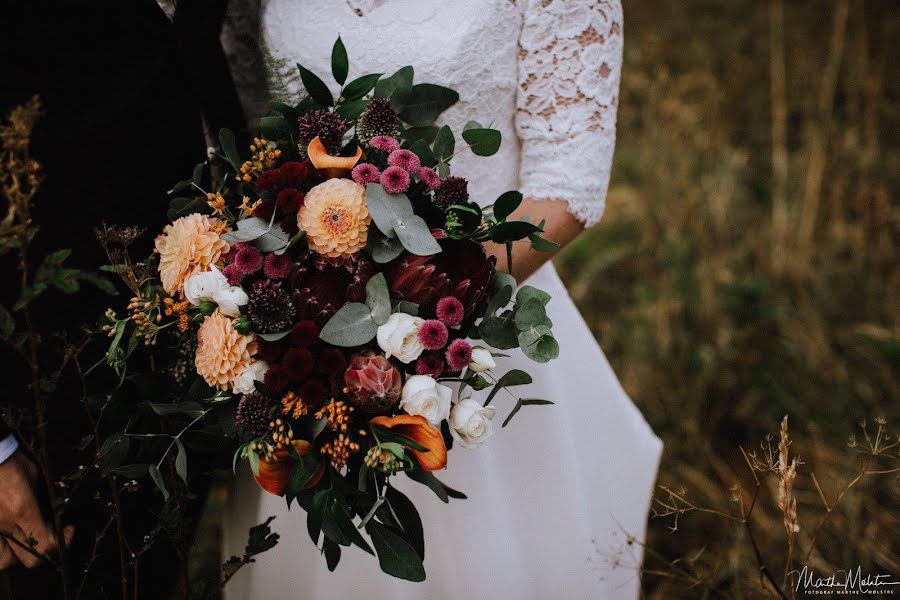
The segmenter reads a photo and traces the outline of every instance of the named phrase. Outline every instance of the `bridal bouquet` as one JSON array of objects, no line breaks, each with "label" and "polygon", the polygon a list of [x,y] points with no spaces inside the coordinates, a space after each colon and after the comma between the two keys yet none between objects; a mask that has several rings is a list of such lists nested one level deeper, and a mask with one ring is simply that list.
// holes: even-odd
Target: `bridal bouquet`
[{"label": "bridal bouquet", "polygon": [[[422,525],[413,503],[390,483],[400,473],[432,489],[442,501],[466,496],[442,484],[433,473],[445,468],[453,445],[476,448],[494,433],[497,392],[532,381],[524,370],[496,374],[498,351],[518,348],[533,361],[546,362],[559,353],[545,309],[550,296],[532,286],[519,287],[485,250],[486,241],[507,246],[525,238],[540,252],[556,247],[541,236],[542,224],[508,219],[523,197],[516,191],[505,192],[485,211],[470,196],[464,174],[451,174],[450,160],[459,150],[449,126],[437,127],[433,121],[459,98],[454,91],[434,84],[412,84],[413,69],[407,66],[387,78],[375,73],[347,82],[347,53],[339,39],[333,48],[333,76],[342,88],[336,99],[318,76],[298,66],[306,93],[297,104],[276,103],[243,161],[230,131],[220,131],[221,148],[229,170],[216,190],[202,190],[202,164],[192,180],[179,183],[169,213],[171,222],[155,240],[154,272],[132,300],[126,320],[111,316],[110,334],[120,346],[129,326],[146,345],[165,347],[177,380],[200,377],[213,392],[204,402],[234,406],[229,430],[241,441],[234,460],[246,459],[260,487],[306,509],[309,534],[333,570],[344,546],[355,545],[377,556],[384,572],[410,580],[424,580]],[[471,120],[460,134],[468,150],[484,157],[498,151],[501,133]],[[503,426],[525,405],[550,403],[545,400],[515,398]],[[149,472],[165,494],[165,481],[155,466]],[[471,390],[488,390],[483,401],[474,400]]]}]

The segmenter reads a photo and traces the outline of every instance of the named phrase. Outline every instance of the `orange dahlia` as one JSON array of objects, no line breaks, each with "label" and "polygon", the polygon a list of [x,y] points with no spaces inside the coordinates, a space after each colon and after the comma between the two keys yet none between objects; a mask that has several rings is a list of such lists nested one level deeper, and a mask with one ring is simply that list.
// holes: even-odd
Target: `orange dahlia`
[{"label": "orange dahlia", "polygon": [[309,246],[312,250],[324,256],[335,257],[350,255],[356,253],[366,245],[368,225],[372,222],[366,206],[365,188],[351,180],[335,178],[313,187],[306,195],[304,204],[298,214],[298,226],[306,233]]},{"label": "orange dahlia", "polygon": [[198,345],[195,361],[197,372],[204,378],[208,385],[224,390],[233,386],[235,380],[250,364],[256,349],[255,336],[241,334],[233,327],[233,320],[216,311],[205,319],[198,332]]},{"label": "orange dahlia", "polygon": [[155,246],[160,255],[159,271],[164,289],[170,294],[178,293],[188,278],[197,273],[208,271],[229,249],[229,244],[220,238],[221,224],[215,219],[211,219],[206,215],[194,213],[180,218],[173,223],[166,226],[162,234],[155,239]]}]

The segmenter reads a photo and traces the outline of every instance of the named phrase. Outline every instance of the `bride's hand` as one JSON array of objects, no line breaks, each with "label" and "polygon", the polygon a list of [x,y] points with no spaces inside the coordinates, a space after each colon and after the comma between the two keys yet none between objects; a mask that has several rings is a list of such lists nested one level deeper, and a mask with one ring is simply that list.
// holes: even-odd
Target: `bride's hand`
[{"label": "bride's hand", "polygon": [[[558,244],[560,249],[564,247],[578,236],[584,229],[583,224],[569,212],[567,202],[560,200],[536,200],[525,199],[509,219],[513,220],[527,215],[536,224],[545,220],[543,237]],[[513,243],[512,274],[520,284],[546,262],[553,257],[556,252],[539,252],[531,249],[528,239]],[[485,247],[489,253],[497,257],[497,269],[508,271],[506,246],[489,242]]]}]

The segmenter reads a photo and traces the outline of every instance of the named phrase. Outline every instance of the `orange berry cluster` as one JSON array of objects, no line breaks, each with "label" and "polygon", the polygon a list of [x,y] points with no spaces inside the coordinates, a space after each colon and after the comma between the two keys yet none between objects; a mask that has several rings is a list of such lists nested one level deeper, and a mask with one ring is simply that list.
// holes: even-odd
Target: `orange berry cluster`
[{"label": "orange berry cluster", "polygon": [[275,443],[275,448],[282,448],[288,445],[294,437],[294,431],[280,418],[269,423],[269,427],[272,432],[272,438]]},{"label": "orange berry cluster", "polygon": [[308,407],[304,404],[303,400],[292,391],[290,391],[281,399],[282,409],[282,414],[286,415],[290,415],[293,419],[297,419],[308,414]]},{"label": "orange berry cluster", "polygon": [[254,176],[258,175],[264,171],[272,168],[277,160],[281,155],[281,150],[276,149],[269,147],[269,142],[262,138],[254,138],[253,143],[249,148],[253,154],[250,160],[244,162],[241,166],[242,180],[245,182],[250,182]]}]

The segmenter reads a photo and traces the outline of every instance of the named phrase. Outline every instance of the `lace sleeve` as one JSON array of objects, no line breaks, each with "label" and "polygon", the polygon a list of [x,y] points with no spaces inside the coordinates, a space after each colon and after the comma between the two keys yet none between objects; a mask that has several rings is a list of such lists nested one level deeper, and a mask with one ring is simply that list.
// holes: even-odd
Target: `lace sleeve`
[{"label": "lace sleeve", "polygon": [[615,141],[615,125],[622,56],[622,8],[619,0],[528,0],[525,7],[523,27],[520,37],[519,84],[517,103],[516,129],[522,145],[520,173],[520,189],[526,197],[537,199],[562,199],[568,202],[570,212],[588,227],[597,222],[603,213]]}]

